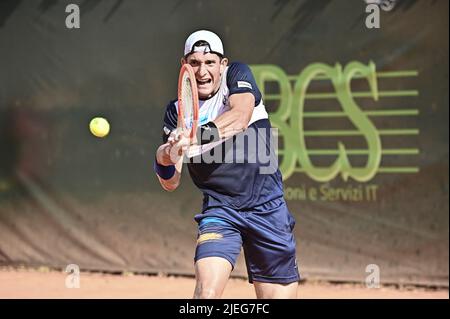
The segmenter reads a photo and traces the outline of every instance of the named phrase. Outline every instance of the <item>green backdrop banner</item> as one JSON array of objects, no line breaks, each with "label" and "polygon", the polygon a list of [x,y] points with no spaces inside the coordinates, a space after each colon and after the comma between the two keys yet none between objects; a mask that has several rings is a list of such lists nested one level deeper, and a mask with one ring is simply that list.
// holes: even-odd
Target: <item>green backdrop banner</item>
[{"label": "green backdrop banner", "polygon": [[[382,282],[438,284],[448,286],[449,263],[448,154],[448,1],[390,1],[394,6],[368,4],[361,0],[346,1],[314,0],[292,1],[124,1],[120,0],[48,1],[6,0],[0,7],[0,264],[61,267],[74,263],[84,269],[192,274],[197,231],[193,216],[200,212],[202,197],[185,170],[180,188],[171,194],[162,190],[152,170],[153,155],[161,140],[162,119],[166,103],[176,97],[178,72],[185,38],[195,29],[211,29],[222,37],[227,55],[231,61],[241,61],[251,66],[279,139],[279,158],[288,205],[297,222],[295,229],[300,270],[304,278],[366,281],[377,268]],[[88,130],[89,121],[97,115],[109,119],[112,131],[105,139],[96,138]],[[234,275],[246,275],[245,264],[241,255]],[[66,8],[71,3],[79,7],[79,29],[75,11]]]}]

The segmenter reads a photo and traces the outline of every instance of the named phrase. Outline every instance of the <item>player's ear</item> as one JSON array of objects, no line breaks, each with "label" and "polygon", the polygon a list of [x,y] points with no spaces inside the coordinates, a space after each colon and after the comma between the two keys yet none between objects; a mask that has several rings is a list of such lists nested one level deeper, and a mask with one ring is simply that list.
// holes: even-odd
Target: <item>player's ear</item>
[{"label": "player's ear", "polygon": [[186,59],[183,57],[182,57],[180,61],[181,62],[181,66],[187,63]]},{"label": "player's ear", "polygon": [[228,64],[228,59],[226,58],[222,58],[220,62],[220,69],[221,73],[223,72]]}]

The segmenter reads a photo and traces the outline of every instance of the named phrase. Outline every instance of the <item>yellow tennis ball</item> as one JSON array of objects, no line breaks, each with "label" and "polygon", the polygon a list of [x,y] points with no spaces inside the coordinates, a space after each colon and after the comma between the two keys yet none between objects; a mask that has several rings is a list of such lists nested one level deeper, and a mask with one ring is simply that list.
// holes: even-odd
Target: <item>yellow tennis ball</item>
[{"label": "yellow tennis ball", "polygon": [[92,134],[97,137],[104,137],[108,134],[110,130],[110,126],[108,122],[105,118],[99,117],[94,117],[90,122],[89,127]]}]

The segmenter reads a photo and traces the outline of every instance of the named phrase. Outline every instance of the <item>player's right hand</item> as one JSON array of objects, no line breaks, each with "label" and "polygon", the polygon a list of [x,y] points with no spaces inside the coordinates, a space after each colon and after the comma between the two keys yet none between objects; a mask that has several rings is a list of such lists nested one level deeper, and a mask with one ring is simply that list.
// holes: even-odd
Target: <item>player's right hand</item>
[{"label": "player's right hand", "polygon": [[184,151],[189,145],[189,139],[184,136],[179,134],[175,131],[176,132],[172,132],[168,139],[167,143],[163,144],[158,148],[156,156],[158,163],[165,166],[174,165],[178,162],[183,155]]},{"label": "player's right hand", "polygon": [[169,142],[166,143],[161,145],[160,145],[156,153],[156,159],[159,164],[166,166],[175,165],[179,158],[178,152],[174,152],[174,150],[173,145]]}]

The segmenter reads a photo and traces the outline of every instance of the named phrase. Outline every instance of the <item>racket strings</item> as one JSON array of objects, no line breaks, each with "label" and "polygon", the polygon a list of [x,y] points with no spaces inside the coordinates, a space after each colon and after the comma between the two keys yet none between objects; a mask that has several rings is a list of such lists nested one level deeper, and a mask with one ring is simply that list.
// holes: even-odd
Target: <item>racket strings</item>
[{"label": "racket strings", "polygon": [[188,72],[186,72],[183,78],[182,94],[183,104],[183,115],[185,124],[185,128],[184,129],[188,131],[192,128],[193,124],[193,120],[194,114],[193,110],[194,106],[193,98],[192,85],[191,80],[187,73]]}]

